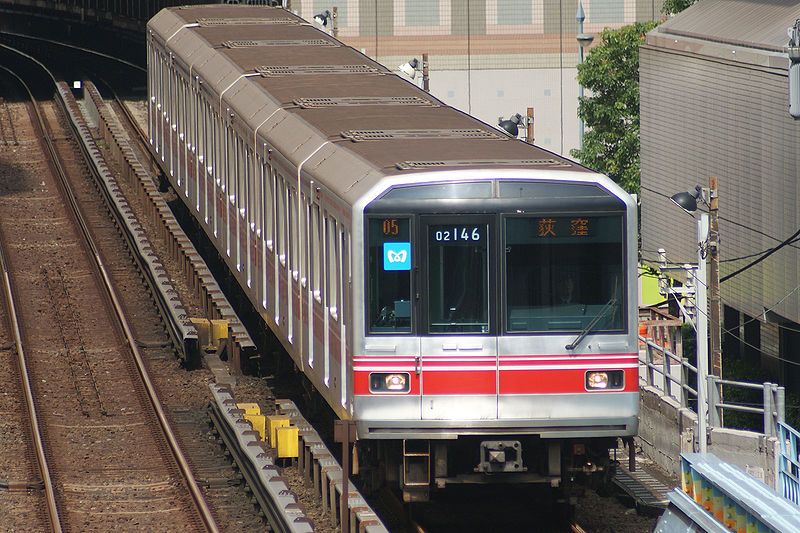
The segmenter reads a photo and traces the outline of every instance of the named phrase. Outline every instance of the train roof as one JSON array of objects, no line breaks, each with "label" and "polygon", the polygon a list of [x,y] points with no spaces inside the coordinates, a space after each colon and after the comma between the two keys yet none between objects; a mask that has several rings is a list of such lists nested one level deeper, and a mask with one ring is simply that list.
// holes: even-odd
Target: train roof
[{"label": "train roof", "polygon": [[184,64],[184,69],[199,77],[207,89],[238,118],[236,126],[252,135],[254,131],[296,165],[309,158],[308,165],[302,168],[340,194],[374,183],[376,179],[423,170],[452,170],[489,167],[575,171],[589,171],[576,163],[538,147],[511,138],[503,132],[445,104],[359,52],[311,26],[301,18],[281,8],[221,4],[168,8],[161,11],[147,24],[152,35]]}]

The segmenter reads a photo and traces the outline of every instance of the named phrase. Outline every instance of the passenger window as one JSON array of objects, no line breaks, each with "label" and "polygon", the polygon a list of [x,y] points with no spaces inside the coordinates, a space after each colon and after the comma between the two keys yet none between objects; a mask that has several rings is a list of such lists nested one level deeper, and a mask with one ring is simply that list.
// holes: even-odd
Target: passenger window
[{"label": "passenger window", "polygon": [[340,267],[339,262],[339,251],[337,237],[337,223],[335,219],[329,217],[328,222],[328,234],[329,244],[328,257],[329,261],[328,274],[328,288],[329,292],[328,307],[334,319],[338,318],[338,311],[339,303],[338,299],[339,295]]},{"label": "passenger window", "polygon": [[412,249],[410,223],[408,218],[384,217],[369,219],[368,232],[368,316],[370,333],[387,334],[408,333],[412,331],[411,275],[412,267]]},{"label": "passenger window", "polygon": [[296,282],[298,279],[298,254],[297,249],[298,243],[297,232],[298,226],[296,197],[292,188],[287,185],[287,241],[289,268],[291,274]]},{"label": "passenger window", "polygon": [[278,254],[281,265],[286,266],[285,230],[286,223],[285,216],[285,189],[282,181],[279,176],[276,180],[276,253]]},{"label": "passenger window", "polygon": [[322,300],[322,273],[323,237],[323,231],[321,217],[321,212],[319,206],[315,204],[312,208],[312,232],[311,239],[312,255],[313,259],[312,264],[312,285],[314,297],[321,302]]},{"label": "passenger window", "polygon": [[340,234],[341,265],[340,270],[341,304],[340,313],[343,324],[345,320],[345,310],[349,311],[351,303],[350,295],[351,291],[349,290],[351,265],[350,264],[350,241],[348,232],[344,229]]},{"label": "passenger window", "polygon": [[266,247],[272,252],[274,245],[274,229],[275,207],[274,197],[275,185],[272,167],[265,163],[262,169],[262,176],[264,189],[262,197],[263,203],[263,228]]},{"label": "passenger window", "polygon": [[301,260],[299,270],[300,281],[303,287],[307,287],[310,268],[311,245],[310,238],[310,225],[311,209],[308,196],[304,193],[301,193],[301,211],[299,221],[300,227],[299,236],[300,244],[299,242]]}]

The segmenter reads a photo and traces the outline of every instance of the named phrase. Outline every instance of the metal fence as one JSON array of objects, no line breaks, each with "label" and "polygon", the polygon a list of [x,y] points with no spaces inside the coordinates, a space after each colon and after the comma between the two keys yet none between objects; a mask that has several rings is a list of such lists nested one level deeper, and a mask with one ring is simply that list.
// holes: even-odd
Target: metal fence
[{"label": "metal fence", "polygon": [[[752,383],[722,379],[715,376],[706,376],[707,381],[708,423],[709,428],[715,427],[724,428],[724,412],[727,410],[761,415],[763,419],[763,433],[767,436],[779,436],[780,427],[784,426],[785,414],[785,391],[783,387],[773,383]],[[689,383],[696,380],[697,368],[689,363],[685,357],[681,357],[648,339],[639,335],[639,340],[645,347],[644,352],[640,351],[640,364],[645,367],[640,379],[644,384],[657,388],[677,401],[683,408],[691,408],[690,399],[696,404],[697,392]],[[721,391],[722,385],[744,389],[762,390],[762,405],[759,407],[724,401]]]}]

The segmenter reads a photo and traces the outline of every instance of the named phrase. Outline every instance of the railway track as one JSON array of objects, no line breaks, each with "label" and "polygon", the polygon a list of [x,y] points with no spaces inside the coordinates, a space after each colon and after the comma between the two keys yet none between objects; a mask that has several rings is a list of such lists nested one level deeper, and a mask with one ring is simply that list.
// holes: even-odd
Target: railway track
[{"label": "railway track", "polygon": [[[54,103],[37,103],[31,95],[21,114],[28,117],[16,130],[20,145],[11,164],[16,166],[15,176],[9,176],[0,199],[0,242],[2,246],[8,327],[14,339],[34,445],[37,470],[44,484],[50,526],[53,531],[125,529],[217,531],[216,524],[171,430],[150,379],[116,288],[73,190],[76,181],[85,180],[85,172],[60,112]],[[48,162],[41,161],[41,152],[47,153]],[[132,268],[127,276],[137,277]]]},{"label": "railway track", "polygon": [[[299,474],[316,494],[317,504],[322,503],[323,509],[321,519],[315,519],[315,524],[317,528],[331,524],[336,527],[336,510],[326,509],[327,505],[337,507],[336,501],[331,502],[328,492],[329,485],[337,490],[340,477],[336,477],[335,467],[330,465],[331,455],[327,450],[319,447],[321,443],[319,436],[309,441],[310,426],[306,427],[307,422],[297,424],[305,435],[301,442],[306,441],[308,460],[318,460],[317,454],[321,457],[317,466],[307,466],[305,473],[302,459],[298,465]],[[130,107],[115,97],[113,103],[109,101],[118,117],[127,119],[125,123],[125,128],[132,141],[142,135],[142,129],[136,124],[136,119],[130,111]],[[394,527],[404,531],[425,531],[420,524],[408,524],[406,513],[401,504],[393,508],[392,522]],[[358,495],[354,499],[356,508],[363,509],[364,516],[353,516],[353,521],[364,520],[363,525],[369,524],[374,515],[370,515],[370,511],[365,502],[358,503]],[[146,145],[136,145],[141,151],[143,159],[148,159]],[[285,414],[294,412],[294,407],[284,409],[282,405],[280,411]],[[376,530],[384,526],[376,520],[377,525],[368,526]],[[326,494],[321,495],[320,490]],[[382,507],[382,511],[387,510]]]},{"label": "railway track", "polygon": [[[36,447],[29,445],[33,440],[30,428],[28,412],[22,389],[22,381],[19,369],[17,348],[12,331],[13,326],[7,308],[9,300],[5,290],[0,290],[0,298],[4,304],[0,308],[0,392],[0,492],[0,515],[9,523],[25,524],[32,532],[47,529],[47,511],[42,491],[44,487],[37,463]],[[11,152],[18,146],[14,125],[17,110],[4,99],[0,103],[0,146],[10,146],[14,148],[0,152],[0,161],[4,160],[2,154]],[[7,189],[14,186],[6,178],[4,170],[0,167],[0,195],[4,195]],[[0,89],[4,95],[9,94],[8,76],[1,76]]]},{"label": "railway track", "polygon": [[11,107],[3,97],[0,97],[0,141],[2,145],[8,147],[17,146],[19,143],[13,118],[11,114]]},{"label": "railway track", "polygon": [[[181,351],[165,333],[169,319],[163,309],[153,305],[156,290],[148,278],[148,287],[136,276],[130,276],[132,259],[137,257],[136,247],[144,245],[144,254],[150,257],[160,256],[154,264],[156,281],[163,286],[166,278],[173,284],[165,294],[170,300],[186,302],[185,315],[209,318],[233,318],[232,334],[237,348],[247,355],[252,349],[253,345],[207,268],[200,270],[201,260],[196,252],[184,250],[179,258],[174,257],[178,248],[189,240],[172,234],[177,223],[165,214],[169,209],[153,188],[150,176],[141,182],[114,150],[125,152],[107,129],[88,126],[84,115],[93,113],[87,107],[88,96],[79,107],[69,95],[69,89],[61,86],[60,92],[81,139],[80,143],[86,162],[102,160],[102,165],[75,182],[74,192],[103,255],[109,276],[118,288],[121,307],[136,311],[130,315],[131,330],[160,397],[168,420],[217,522],[227,531],[253,531],[265,528],[263,516],[227,452],[211,434],[207,411],[211,373],[204,370],[185,372],[173,354]],[[256,401],[268,406],[271,397],[261,380],[240,377],[238,390],[244,401]],[[138,242],[120,238],[124,225],[132,226]],[[14,487],[24,486],[23,480],[37,477],[36,471],[30,475],[15,475]],[[128,139],[133,145],[139,130],[128,127]],[[111,111],[97,94],[96,102],[106,113]],[[139,262],[140,277],[153,277]],[[145,191],[161,202],[151,206]],[[122,202],[122,209],[110,199],[109,192]],[[0,441],[0,462],[6,454]],[[0,497],[0,515],[7,498]],[[111,115],[124,116],[118,107]],[[0,490],[4,489],[2,473],[0,469]],[[16,503],[12,509],[25,509]],[[49,291],[54,294],[58,292],[55,286]],[[68,312],[58,318],[64,320]]]},{"label": "railway track", "polygon": [[[239,480],[225,460],[219,461],[220,451],[213,442],[209,443],[204,428],[206,421],[197,411],[183,402],[173,398],[166,401],[166,416],[176,430],[178,440],[189,456],[188,461],[208,499],[212,502],[215,515],[221,523],[233,523],[246,524],[240,530],[254,530],[254,524],[259,524],[247,497],[242,498],[243,489],[237,485]],[[166,355],[169,351],[158,348],[169,343],[160,327],[148,328],[148,320],[151,327],[157,320],[142,317],[140,312],[133,320],[136,343],[143,354],[147,366],[156,367],[155,376],[156,381],[163,377],[160,373],[174,361]],[[152,303],[145,291],[141,291],[141,283],[131,282],[129,287],[121,291],[122,306],[132,309],[152,308]],[[93,387],[90,380],[76,385],[76,394],[85,396],[83,408],[89,411],[101,409],[102,397],[95,404],[91,392]],[[111,278],[124,277],[125,261],[116,261],[125,254],[106,254]],[[64,273],[54,270],[51,274],[53,288],[51,292],[56,295],[59,289],[58,282]],[[113,104],[116,115],[121,117],[129,110],[121,101]],[[102,238],[104,250],[116,240],[112,232]],[[82,192],[83,201],[94,194],[91,187]],[[180,273],[179,269],[170,271],[170,278],[176,279]],[[95,223],[103,219],[103,214],[90,222],[95,233]],[[135,137],[135,131],[126,126],[131,139]],[[81,359],[77,358],[74,367],[80,368]],[[0,354],[3,354],[2,338],[0,334]],[[68,315],[69,309],[63,309],[62,316]],[[65,339],[70,332],[66,331],[62,335]],[[127,118],[136,123],[129,114]],[[246,502],[242,506],[237,500]],[[569,529],[576,532],[581,529]],[[19,479],[29,479],[23,476]],[[98,139],[102,136],[95,134]]]}]

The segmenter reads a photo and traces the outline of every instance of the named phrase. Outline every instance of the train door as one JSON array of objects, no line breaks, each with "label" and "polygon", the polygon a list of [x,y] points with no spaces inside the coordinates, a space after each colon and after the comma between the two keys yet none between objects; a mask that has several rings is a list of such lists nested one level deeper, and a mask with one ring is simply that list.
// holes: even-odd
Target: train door
[{"label": "train door", "polygon": [[421,254],[420,284],[423,291],[420,328],[421,348],[419,365],[421,388],[421,419],[481,420],[497,418],[498,354],[494,320],[495,236],[493,220],[487,216],[451,216],[447,217],[422,217],[418,241]]}]

